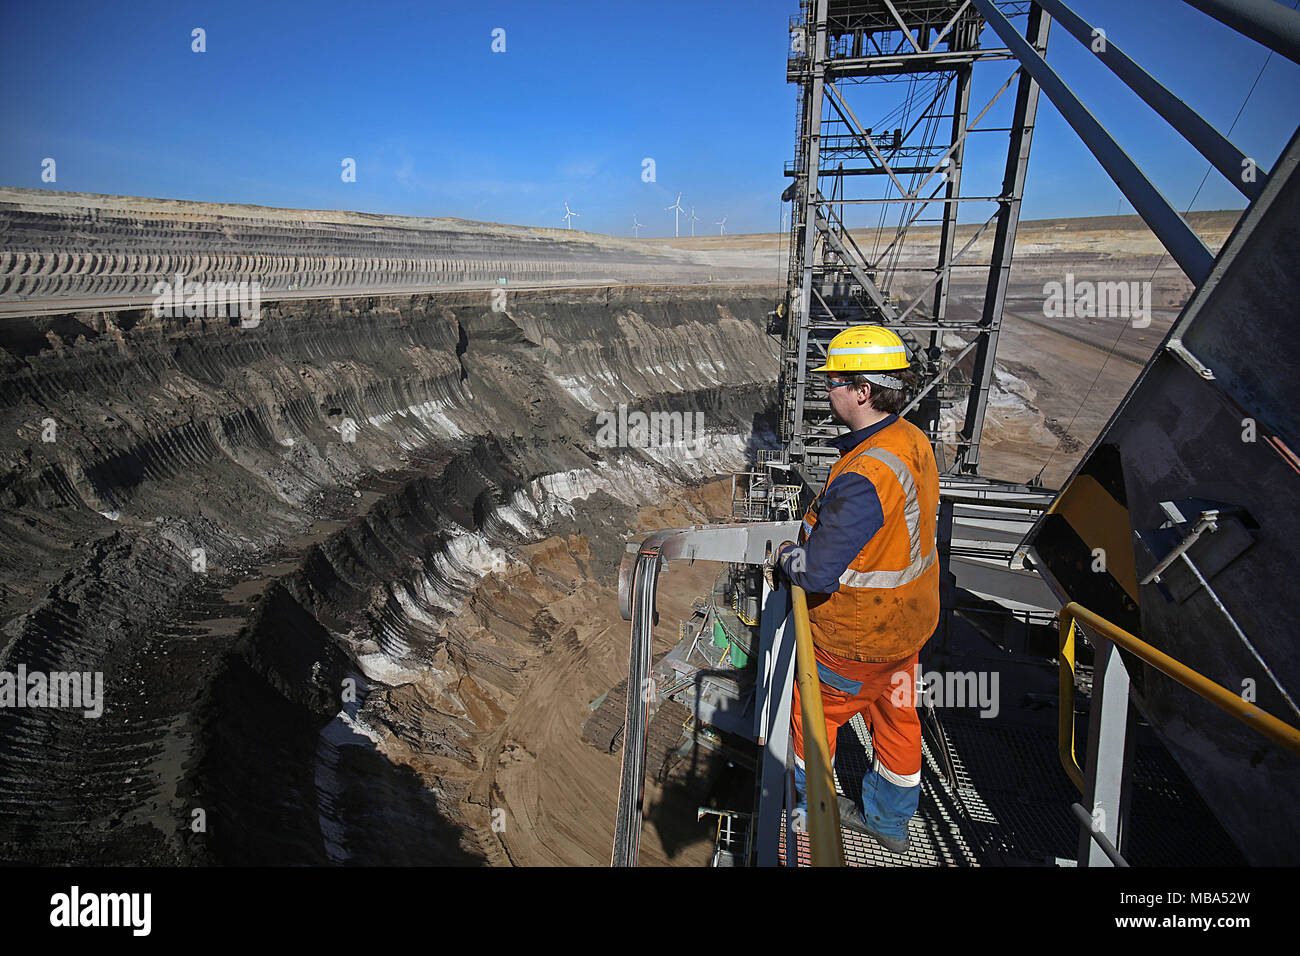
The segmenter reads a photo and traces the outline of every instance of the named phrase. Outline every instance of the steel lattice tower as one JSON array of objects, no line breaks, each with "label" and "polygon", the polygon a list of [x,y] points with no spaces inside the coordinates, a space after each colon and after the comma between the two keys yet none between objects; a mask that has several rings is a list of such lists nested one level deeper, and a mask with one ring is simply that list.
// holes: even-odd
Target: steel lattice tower
[{"label": "steel lattice tower", "polygon": [[[1040,88],[1000,43],[980,47],[985,22],[970,0],[803,0],[801,14],[791,20],[787,78],[801,89],[794,160],[785,170],[793,181],[783,197],[793,202],[787,293],[768,330],[783,337],[781,397],[784,458],[815,488],[838,452],[825,444],[840,431],[808,370],[822,363],[829,338],[846,326],[872,322],[892,327],[907,342],[922,388],[903,414],[929,434],[944,472],[975,474]],[[963,164],[974,136],[999,137],[1007,146],[1002,186],[974,196],[963,190]],[[987,274],[982,304],[950,317],[949,297],[955,271],[973,269]],[[1027,18],[1024,34],[1039,52],[1045,50],[1050,22],[1036,2],[998,2],[1005,16]],[[919,226],[938,227],[937,256],[920,266],[905,246]],[[971,118],[972,80],[977,63],[1005,80]],[[974,236],[957,245],[958,213],[964,208],[979,208]],[[991,128],[997,105],[1014,88],[1010,120]],[[876,229],[860,225],[861,211],[885,210]]]}]

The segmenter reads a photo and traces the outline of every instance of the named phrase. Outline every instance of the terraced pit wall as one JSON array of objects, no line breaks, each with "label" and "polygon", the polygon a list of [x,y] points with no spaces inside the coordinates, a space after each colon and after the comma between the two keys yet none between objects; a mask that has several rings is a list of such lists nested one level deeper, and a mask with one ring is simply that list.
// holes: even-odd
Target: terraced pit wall
[{"label": "terraced pit wall", "polygon": [[[773,289],[644,287],[510,293],[504,312],[492,311],[486,292],[264,303],[261,324],[158,318],[146,309],[4,319],[0,340],[0,671],[103,673],[103,716],[60,707],[0,707],[0,862],[239,864],[599,862],[604,794],[582,779],[551,781],[561,797],[537,797],[546,769],[524,731],[577,741],[590,683],[581,676],[599,660],[616,669],[626,654],[625,625],[599,621],[608,609],[623,539],[640,510],[678,508],[666,521],[712,519],[688,489],[742,464],[748,448],[769,441],[777,357],[762,329]],[[688,414],[705,426],[691,441],[602,440],[600,424],[619,409]],[[565,824],[593,832],[589,856],[567,857],[556,802],[563,799]],[[540,687],[538,674],[568,674]]]},{"label": "terraced pit wall", "polygon": [[499,283],[516,284],[683,282],[719,280],[774,281],[771,264],[718,266],[699,254],[653,243],[568,230],[343,212],[295,210],[0,188],[0,300],[148,296],[158,282],[173,282],[178,272],[194,283],[258,281],[264,297],[291,290],[374,289]]}]

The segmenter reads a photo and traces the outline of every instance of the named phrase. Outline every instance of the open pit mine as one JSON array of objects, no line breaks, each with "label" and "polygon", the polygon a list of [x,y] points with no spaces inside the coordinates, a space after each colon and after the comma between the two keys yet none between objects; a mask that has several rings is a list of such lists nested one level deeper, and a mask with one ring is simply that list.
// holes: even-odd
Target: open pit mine
[{"label": "open pit mine", "polygon": [[[742,465],[748,448],[770,439],[777,347],[762,331],[774,293],[752,284],[760,269],[716,268],[689,252],[547,230],[73,196],[3,193],[0,299],[11,310],[0,333],[3,425],[0,670],[103,675],[102,714],[88,719],[79,707],[0,708],[0,861],[42,863],[592,863],[608,855],[618,758],[599,754],[579,738],[585,705],[617,679],[625,641],[613,589],[623,539],[631,530],[703,519],[725,504],[709,482]],[[265,275],[259,321],[154,314],[152,285],[179,272],[197,284]],[[645,422],[641,442],[601,438],[601,411],[612,425]],[[114,307],[68,309],[61,296]],[[401,285],[447,286],[415,295]]]},{"label": "open pit mine", "polygon": [[[0,713],[0,862],[49,864],[607,864],[615,832],[622,730],[599,719],[626,696],[627,626],[619,616],[618,569],[626,542],[655,529],[731,520],[735,472],[778,443],[780,341],[769,333],[787,263],[781,236],[632,241],[562,230],[0,189],[0,630],[0,672],[42,676],[42,700],[14,686]],[[1103,424],[1110,400],[1130,385],[1189,290],[1179,277],[1156,284],[1153,334],[1115,355],[1108,330],[1084,319],[1052,325],[1041,319],[1042,283],[1066,262],[1082,280],[1103,270],[1147,279],[1161,249],[1136,216],[1024,224],[985,429],[987,461],[1008,480],[1027,481],[1066,439],[1050,477],[1061,477]],[[725,750],[672,754],[666,737],[647,788],[642,863],[704,865],[715,852],[714,820],[697,821],[698,805],[748,799]],[[673,646],[695,595],[715,587],[716,564],[674,570],[674,588],[660,596],[656,654]],[[210,315],[204,289],[258,279],[256,310]],[[1078,383],[1097,378],[1108,399],[1079,416]],[[1221,243],[1236,214],[1207,214],[1198,224]],[[952,309],[983,290],[953,285]],[[933,253],[921,229],[916,261]]]}]

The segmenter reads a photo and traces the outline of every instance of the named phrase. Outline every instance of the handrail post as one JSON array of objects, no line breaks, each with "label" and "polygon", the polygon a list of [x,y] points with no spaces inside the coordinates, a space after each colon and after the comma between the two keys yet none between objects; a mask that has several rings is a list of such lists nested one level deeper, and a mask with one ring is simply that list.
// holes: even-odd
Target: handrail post
[{"label": "handrail post", "polygon": [[1128,673],[1116,645],[1100,635],[1092,634],[1095,660],[1084,782],[1083,806],[1092,813],[1093,827],[1081,829],[1078,853],[1078,866],[1113,866],[1112,861],[1092,837],[1093,832],[1104,834],[1119,853],[1123,850],[1123,818],[1127,810],[1127,773],[1132,739],[1127,731],[1130,706]]}]

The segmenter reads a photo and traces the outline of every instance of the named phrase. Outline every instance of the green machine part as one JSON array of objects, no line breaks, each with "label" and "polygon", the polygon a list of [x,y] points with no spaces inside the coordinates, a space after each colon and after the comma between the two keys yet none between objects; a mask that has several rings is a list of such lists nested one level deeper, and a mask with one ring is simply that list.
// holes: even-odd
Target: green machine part
[{"label": "green machine part", "polygon": [[715,615],[713,623],[713,642],[716,647],[723,648],[727,646],[728,640],[726,633],[721,623]]},{"label": "green machine part", "polygon": [[730,645],[730,658],[734,667],[743,668],[748,664],[748,655],[738,646],[731,641],[716,615],[713,622],[713,642],[716,647],[723,648]]}]

